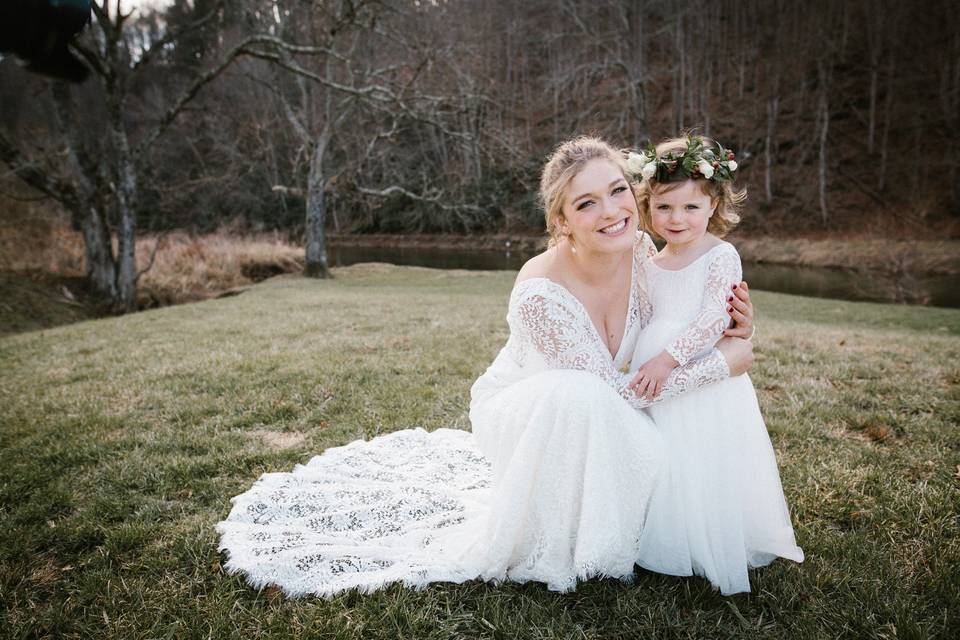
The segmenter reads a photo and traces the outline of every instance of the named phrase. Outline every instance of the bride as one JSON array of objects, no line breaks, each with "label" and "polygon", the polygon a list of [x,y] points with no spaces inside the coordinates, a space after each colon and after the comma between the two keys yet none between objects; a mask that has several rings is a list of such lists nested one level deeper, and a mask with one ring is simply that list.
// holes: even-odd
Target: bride
[{"label": "bride", "polygon": [[[579,137],[558,147],[544,168],[540,192],[552,245],[521,268],[508,303],[509,340],[471,389],[471,431],[409,429],[331,449],[289,472],[264,474],[248,491],[234,498],[229,518],[217,525],[229,572],[242,572],[256,588],[274,584],[290,595],[316,594],[327,597],[354,587],[369,593],[394,581],[418,588],[437,581],[541,581],[554,591],[574,590],[578,580],[598,576],[631,579],[649,504],[667,470],[668,453],[654,424],[641,408],[743,372],[752,364],[752,346],[738,337],[723,338],[712,352],[675,370],[656,399],[638,397],[629,386],[628,357],[651,313],[642,278],[653,242],[638,230],[639,214],[622,155],[600,139]],[[752,329],[752,307],[744,285],[735,290],[732,336],[748,336]]]}]

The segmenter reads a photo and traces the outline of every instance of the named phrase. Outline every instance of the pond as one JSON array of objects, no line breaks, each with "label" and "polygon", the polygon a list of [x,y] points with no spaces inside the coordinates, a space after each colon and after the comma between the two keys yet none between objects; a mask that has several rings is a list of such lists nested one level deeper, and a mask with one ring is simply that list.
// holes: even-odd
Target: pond
[{"label": "pond", "polygon": [[[877,271],[861,271],[759,263],[744,263],[744,275],[751,288],[799,295],[859,301],[898,302],[960,308],[960,288],[957,276],[931,276],[895,275]],[[330,266],[346,266],[362,262],[378,262],[448,269],[491,270],[518,270],[533,254],[494,250],[332,246],[327,249]]]}]

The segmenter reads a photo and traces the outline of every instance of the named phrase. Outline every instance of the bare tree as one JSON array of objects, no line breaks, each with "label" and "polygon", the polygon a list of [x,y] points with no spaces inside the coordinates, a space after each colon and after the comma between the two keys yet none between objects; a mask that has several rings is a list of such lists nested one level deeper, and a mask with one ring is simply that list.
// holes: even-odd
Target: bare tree
[{"label": "bare tree", "polygon": [[[66,163],[37,163],[7,136],[0,136],[0,156],[21,179],[60,202],[71,214],[82,231],[85,243],[87,275],[95,289],[107,298],[116,311],[131,311],[135,305],[136,284],[143,272],[136,267],[136,236],[141,177],[150,160],[150,148],[203,87],[217,77],[243,49],[240,45],[188,84],[154,124],[137,142],[132,142],[133,124],[128,112],[131,86],[168,45],[216,20],[221,11],[222,1],[208,13],[178,32],[169,32],[138,53],[132,41],[134,35],[126,26],[133,13],[121,13],[119,2],[112,11],[107,0],[92,3],[96,26],[73,46],[92,70],[99,82],[104,117],[100,134],[91,138],[82,134],[84,127],[90,125],[78,117],[71,88],[53,82],[51,92],[56,107],[57,125],[65,145]],[[116,253],[111,244],[115,229],[117,241]],[[92,141],[93,148],[85,148],[84,138]]]}]

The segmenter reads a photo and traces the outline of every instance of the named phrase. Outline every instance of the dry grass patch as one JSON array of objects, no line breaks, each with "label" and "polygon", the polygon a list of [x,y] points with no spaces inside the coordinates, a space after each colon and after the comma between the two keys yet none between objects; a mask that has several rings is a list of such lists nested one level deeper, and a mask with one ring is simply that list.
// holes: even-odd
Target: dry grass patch
[{"label": "dry grass patch", "polygon": [[[150,308],[203,300],[219,296],[241,293],[250,285],[274,276],[303,271],[303,249],[275,233],[241,234],[224,230],[209,234],[195,235],[179,232],[158,236],[144,235],[137,239],[137,267],[143,269],[148,265],[153,251],[157,249],[153,265],[139,280],[137,295],[137,307]],[[56,326],[102,315],[104,305],[90,289],[84,277],[84,252],[81,234],[61,224],[48,222],[0,229],[0,335]]]},{"label": "dry grass patch", "polygon": [[[160,242],[154,265],[141,279],[140,287],[141,304],[145,306],[162,306],[185,301],[208,298],[227,290],[260,281],[273,276],[301,270],[303,265],[303,249],[290,244],[277,235],[236,236],[222,232],[199,236],[190,236],[181,232],[157,239],[144,239],[139,242],[144,245]],[[140,250],[140,259],[146,264],[149,254]]]},{"label": "dry grass patch", "polygon": [[744,260],[777,264],[781,264],[839,268],[857,270],[867,269],[895,273],[909,273],[915,275],[943,275],[960,274],[960,240],[923,240],[879,238],[839,238],[817,239],[762,237],[739,237],[733,240]]},{"label": "dry grass patch", "polygon": [[278,451],[300,447],[306,443],[307,438],[305,434],[301,432],[282,432],[259,429],[255,429],[247,432],[248,437],[258,440],[265,444],[273,450]]}]

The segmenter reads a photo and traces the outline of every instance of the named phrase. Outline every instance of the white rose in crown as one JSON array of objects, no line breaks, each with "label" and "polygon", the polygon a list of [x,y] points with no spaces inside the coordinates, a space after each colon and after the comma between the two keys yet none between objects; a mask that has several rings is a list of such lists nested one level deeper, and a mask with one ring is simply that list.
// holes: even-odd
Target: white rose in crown
[{"label": "white rose in crown", "polygon": [[736,170],[738,166],[737,162],[733,160],[731,160],[727,162],[727,166],[730,172],[736,171]]},{"label": "white rose in crown", "polygon": [[697,166],[700,173],[707,179],[711,179],[714,173],[714,169],[712,165],[704,160],[699,161]]},{"label": "white rose in crown", "polygon": [[633,175],[640,174],[643,169],[646,162],[646,156],[634,152],[630,152],[627,157],[626,166]]},{"label": "white rose in crown", "polygon": [[657,164],[656,160],[653,160],[644,165],[641,171],[641,174],[644,179],[650,179],[656,174],[657,170]]}]

